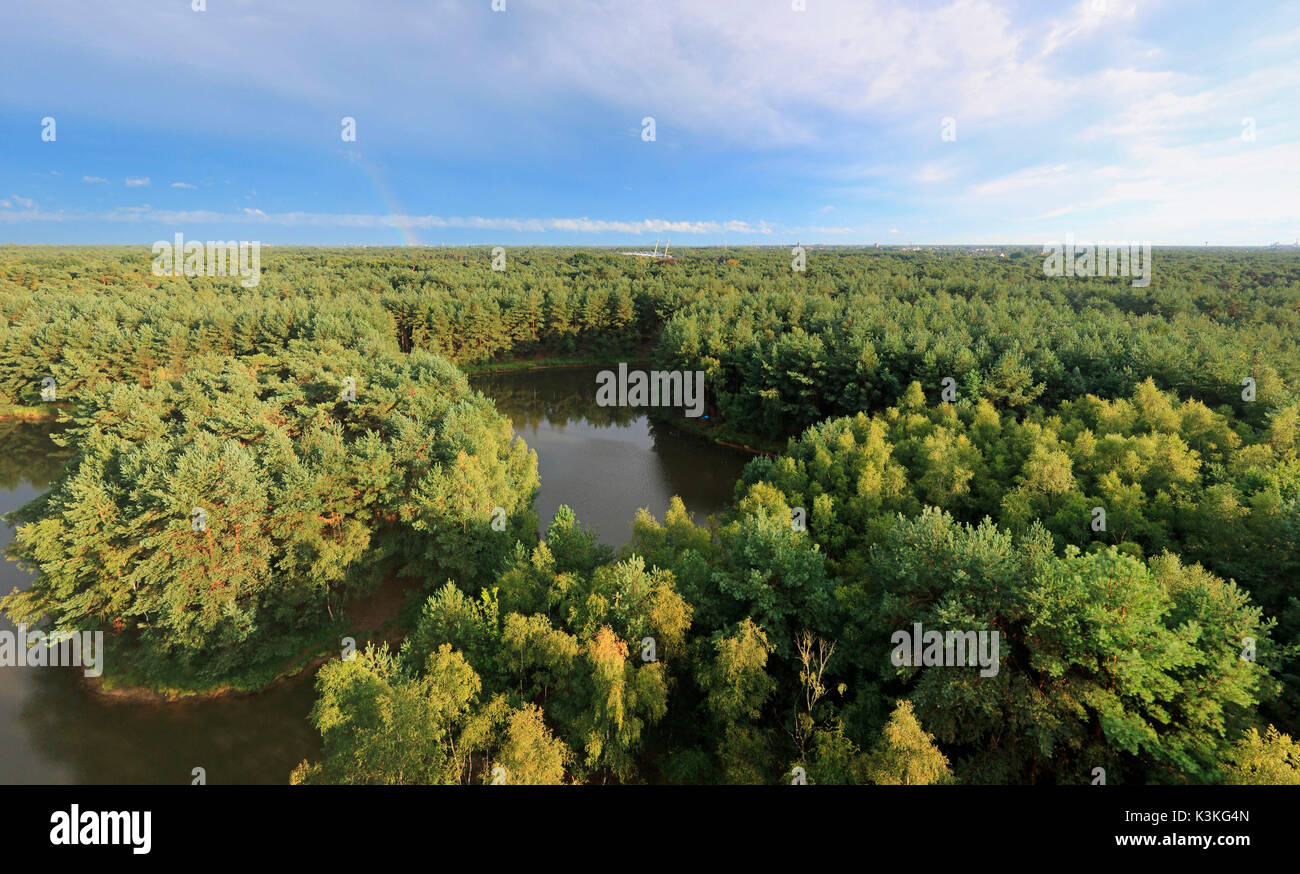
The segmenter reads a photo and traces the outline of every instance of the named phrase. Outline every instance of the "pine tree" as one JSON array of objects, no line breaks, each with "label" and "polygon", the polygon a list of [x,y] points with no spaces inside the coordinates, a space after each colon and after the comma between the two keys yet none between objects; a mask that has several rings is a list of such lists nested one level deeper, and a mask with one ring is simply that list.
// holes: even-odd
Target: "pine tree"
[{"label": "pine tree", "polygon": [[916,718],[910,700],[899,700],[883,729],[879,740],[868,756],[865,768],[866,780],[877,785],[921,785],[950,782],[952,778],[947,759],[935,745],[933,736],[925,732]]}]

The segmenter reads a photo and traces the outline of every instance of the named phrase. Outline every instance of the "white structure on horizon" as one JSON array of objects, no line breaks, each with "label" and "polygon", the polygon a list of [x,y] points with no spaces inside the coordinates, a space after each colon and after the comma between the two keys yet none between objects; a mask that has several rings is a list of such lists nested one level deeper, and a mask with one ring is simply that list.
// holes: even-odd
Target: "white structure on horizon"
[{"label": "white structure on horizon", "polygon": [[653,258],[659,260],[675,260],[668,253],[670,238],[665,242],[663,253],[659,253],[659,241],[657,237],[656,241],[654,251],[650,252],[640,251],[630,251],[620,252],[619,254],[629,255],[639,257],[644,257]]}]

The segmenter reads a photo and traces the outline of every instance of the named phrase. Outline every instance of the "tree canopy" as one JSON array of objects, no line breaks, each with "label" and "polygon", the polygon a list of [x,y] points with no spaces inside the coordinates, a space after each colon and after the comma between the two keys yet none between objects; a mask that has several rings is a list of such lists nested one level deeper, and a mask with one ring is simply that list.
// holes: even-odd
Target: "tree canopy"
[{"label": "tree canopy", "polygon": [[[327,660],[316,676],[321,755],[292,773],[297,783],[1082,783],[1103,767],[1112,783],[1297,783],[1300,680],[1300,265],[1290,252],[1159,249],[1153,283],[1045,277],[1035,251],[1012,248],[1004,259],[963,250],[817,250],[796,273],[782,248],[681,251],[672,263],[568,249],[511,249],[501,272],[482,249],[268,250],[260,284],[248,290],[231,277],[152,277],[147,250],[6,248],[0,263],[0,404],[16,415],[58,414],[61,455],[42,461],[51,489],[17,512],[12,556],[36,572],[31,588],[0,599],[9,617],[55,630],[103,630],[133,680],[160,686],[222,684],[258,665],[266,679],[304,653],[335,652],[346,614],[386,580],[407,581],[414,595],[391,640]],[[690,428],[774,449],[748,464],[728,511],[700,525],[676,498],[660,520],[642,511],[622,549],[608,549],[565,507],[537,538],[537,459],[487,397],[471,390],[461,369],[555,361],[638,361],[706,374],[707,416]],[[583,401],[532,391],[527,407],[562,424]],[[641,412],[602,407],[600,423],[627,424]]]}]

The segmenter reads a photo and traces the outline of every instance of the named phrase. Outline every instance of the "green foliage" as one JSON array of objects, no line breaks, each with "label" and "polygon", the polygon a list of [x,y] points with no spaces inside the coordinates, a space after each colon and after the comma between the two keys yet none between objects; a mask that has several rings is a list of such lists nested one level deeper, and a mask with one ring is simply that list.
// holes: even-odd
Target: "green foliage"
[{"label": "green foliage", "polygon": [[745,619],[730,636],[716,635],[712,643],[717,653],[700,667],[700,685],[707,695],[706,705],[713,717],[723,724],[758,720],[761,716],[761,708],[775,688],[775,684],[765,671],[771,647],[763,630],[750,619]]},{"label": "green foliage", "polygon": [[[104,629],[132,643],[140,672],[183,665],[199,677],[218,677],[252,663],[285,658],[294,634],[327,623],[347,598],[366,593],[386,571],[419,577],[451,573],[468,581],[497,570],[516,538],[531,538],[537,461],[487,401],[469,390],[464,378],[444,361],[425,354],[370,354],[294,342],[282,356],[245,359],[210,357],[194,362],[184,376],[148,387],[117,384],[84,395],[60,439],[77,451],[48,493],[12,515],[20,526],[10,554],[38,570],[32,587],[0,601],[15,620],[34,622],[47,615],[56,629]],[[489,527],[495,506],[503,507],[511,523],[505,536]],[[357,401],[339,400],[345,377],[357,380]]]},{"label": "green foliage", "polygon": [[450,784],[476,782],[476,761],[488,750],[494,730],[506,714],[500,700],[480,707],[481,681],[463,657],[445,645],[429,655],[424,673],[414,677],[385,648],[377,651],[370,647],[351,660],[334,660],[324,666],[317,677],[318,701],[311,716],[325,740],[322,764],[300,764],[291,777],[293,783],[402,784]]},{"label": "green foliage", "polygon": [[[488,693],[529,715],[512,717],[509,741],[501,756],[508,773],[533,782],[560,782],[562,774],[581,780],[635,780],[639,771],[636,753],[646,729],[664,717],[668,703],[670,665],[685,659],[685,639],[691,616],[689,605],[676,593],[670,571],[647,571],[641,557],[615,562],[564,506],[552,524],[545,540],[530,551],[518,546],[512,563],[501,572],[497,586],[472,600],[451,582],[427,599],[417,626],[402,647],[402,663],[412,670],[426,669],[422,654],[451,650],[467,659]],[[653,660],[646,660],[645,640],[653,641]],[[559,739],[550,741],[549,726],[554,724]]]},{"label": "green foliage", "polygon": [[1242,785],[1300,785],[1300,744],[1295,743],[1289,735],[1283,734],[1270,724],[1262,737],[1257,729],[1251,727],[1226,757],[1224,783]]},{"label": "green foliage", "polygon": [[[677,368],[706,370],[711,402],[733,429],[771,439],[798,433],[819,420],[915,403],[913,381],[934,401],[946,377],[957,381],[960,398],[989,401],[998,409],[1024,410],[1033,404],[1051,406],[1088,392],[1109,399],[1129,394],[1143,379],[1214,406],[1229,405],[1257,426],[1275,409],[1300,400],[1300,364],[1291,348],[1298,325],[1296,303],[1300,296],[1300,266],[1289,254],[1256,252],[1235,254],[1159,249],[1159,281],[1143,289],[1115,279],[1059,281],[1044,276],[1040,257],[983,259],[960,252],[865,252],[831,249],[810,260],[806,273],[792,273],[780,252],[748,257],[746,266],[667,318],[656,348],[656,359]],[[1257,380],[1256,400],[1243,401],[1240,386],[1247,375]]]},{"label": "green foliage", "polygon": [[[926,506],[939,506],[972,525],[988,516],[1016,535],[1041,527],[1050,533],[1053,549],[1116,550],[1142,559],[1172,552],[1242,586],[1265,612],[1281,622],[1274,638],[1280,643],[1260,656],[1283,677],[1288,692],[1267,703],[1270,714],[1288,726],[1294,719],[1300,611],[1289,609],[1295,594],[1289,582],[1300,577],[1300,554],[1295,547],[1300,526],[1300,463],[1292,433],[1297,407],[1280,407],[1260,431],[1196,401],[1182,402],[1146,381],[1129,398],[1110,401],[1088,396],[1018,418],[995,410],[990,403],[900,407],[869,417],[864,414],[826,421],[807,430],[780,458],[755,460],[745,471],[742,503],[755,498],[770,503],[773,488],[789,504],[812,508],[808,535],[823,549],[833,573],[849,582],[872,573],[871,549],[886,543],[898,513],[912,518]],[[1092,530],[1094,507],[1106,510],[1106,530]]]},{"label": "green foliage", "polygon": [[[961,525],[944,513],[928,510],[915,520],[899,519],[886,543],[872,548],[865,582],[846,586],[842,597],[862,621],[845,632],[862,656],[863,679],[910,698],[920,719],[952,758],[958,776],[979,782],[1080,781],[1098,764],[1116,778],[1206,781],[1215,773],[1227,737],[1246,728],[1269,680],[1259,664],[1240,658],[1240,641],[1250,636],[1267,646],[1268,626],[1240,589],[1168,554],[1145,564],[1112,548],[1084,555],[1071,546],[1058,556],[1046,531],[1037,527],[1018,539],[987,521],[976,527]],[[925,627],[998,631],[1000,670],[991,677],[969,668],[894,666],[887,651],[891,634],[918,621]]]},{"label": "green foliage", "polygon": [[873,784],[886,785],[923,785],[949,782],[951,778],[947,760],[934,744],[934,736],[925,732],[916,718],[910,701],[900,700],[885,726],[880,739],[869,755],[864,771],[866,779]]},{"label": "green foliage", "polygon": [[505,781],[511,785],[550,785],[564,783],[566,764],[572,756],[563,742],[553,737],[543,718],[542,710],[536,705],[530,704],[512,711],[508,719],[504,741],[498,754],[501,765],[505,770]]}]

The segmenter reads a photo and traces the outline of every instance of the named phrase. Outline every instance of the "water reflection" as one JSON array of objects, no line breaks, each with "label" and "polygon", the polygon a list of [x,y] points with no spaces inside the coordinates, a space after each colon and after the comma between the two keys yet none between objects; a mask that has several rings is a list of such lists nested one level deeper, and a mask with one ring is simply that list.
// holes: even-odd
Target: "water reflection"
[{"label": "water reflection", "polygon": [[[50,437],[62,430],[62,426],[45,421],[0,420],[0,490],[14,491],[24,486],[35,487],[39,495],[59,473],[66,459],[71,456],[72,452],[53,443]],[[4,506],[0,511],[6,512],[16,507]]]},{"label": "water reflection", "polygon": [[722,447],[678,430],[669,422],[648,419],[643,408],[601,407],[595,403],[596,375],[601,368],[567,368],[474,376],[472,385],[494,399],[499,410],[510,417],[517,431],[538,454],[541,485],[536,507],[544,528],[561,504],[572,506],[582,522],[598,529],[601,541],[617,547],[630,538],[630,524],[638,508],[647,507],[661,519],[673,494],[680,496],[699,521],[729,505],[734,484],[751,455]]},{"label": "water reflection", "polygon": [[190,783],[194,767],[205,768],[207,784],[285,784],[291,769],[303,759],[319,756],[320,738],[306,719],[314,700],[313,677],[307,674],[257,695],[188,702],[162,703],[106,700],[84,689],[77,669],[26,669],[28,687],[18,724],[29,744],[23,756],[42,767],[26,766],[26,774],[10,772],[9,756],[0,775],[7,782],[68,782],[80,784]]}]

